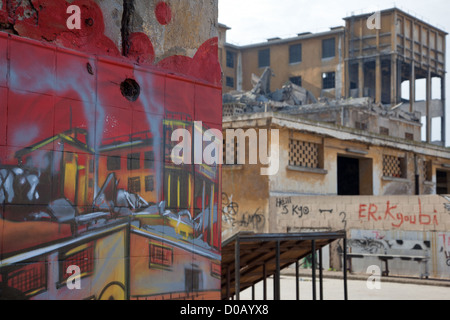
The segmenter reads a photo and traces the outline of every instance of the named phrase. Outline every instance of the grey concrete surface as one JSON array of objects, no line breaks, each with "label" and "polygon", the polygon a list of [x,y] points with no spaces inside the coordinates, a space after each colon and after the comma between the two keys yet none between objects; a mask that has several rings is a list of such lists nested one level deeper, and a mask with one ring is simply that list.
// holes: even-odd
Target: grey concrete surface
[{"label": "grey concrete surface", "polygon": [[[369,275],[349,275],[348,284],[348,296],[349,300],[395,300],[399,301],[404,300],[450,300],[450,281],[426,280],[402,278],[382,278],[380,282],[380,289],[369,289],[367,283]],[[344,300],[344,283],[342,279],[342,273],[336,273],[324,272],[323,293],[324,300]],[[296,300],[296,279],[291,272],[283,272],[281,279],[281,300]],[[312,279],[308,272],[303,271],[300,276],[300,300],[312,300]],[[263,284],[260,283],[255,286],[255,294],[256,300],[263,300]],[[268,278],[267,285],[267,300],[273,300],[273,280]],[[241,293],[241,300],[252,300],[252,290],[249,289]],[[319,299],[319,280],[317,276],[316,289],[317,287],[317,299]]]}]

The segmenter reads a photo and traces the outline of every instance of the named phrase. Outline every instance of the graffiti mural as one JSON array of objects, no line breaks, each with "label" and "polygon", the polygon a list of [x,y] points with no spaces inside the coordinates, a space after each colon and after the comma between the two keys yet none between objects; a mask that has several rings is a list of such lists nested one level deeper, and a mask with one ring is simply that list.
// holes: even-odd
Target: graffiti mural
[{"label": "graffiti mural", "polygon": [[[170,156],[175,143],[170,139],[177,128],[205,131],[211,128],[221,130],[221,81],[211,71],[213,64],[205,69],[208,75],[202,75],[202,64],[217,60],[217,39],[210,39],[194,58],[183,59],[188,65],[176,65],[187,72],[180,74],[170,73],[161,67],[149,64],[138,65],[126,59],[116,59],[119,53],[109,50],[115,58],[86,54],[0,32],[0,299],[220,299],[221,229],[221,166],[203,164],[175,165]],[[82,45],[100,50],[112,44],[102,35]],[[29,25],[22,24],[26,33],[51,32],[46,28],[34,29]],[[88,7],[88,0],[75,2]],[[194,124],[201,120],[204,126],[199,128]],[[167,67],[172,61],[168,57],[164,63]],[[71,41],[60,34],[62,41]],[[205,144],[193,148],[207,148]]]},{"label": "graffiti mural", "polygon": [[[353,253],[359,253],[377,256],[378,255],[396,256],[401,258],[390,260],[389,265],[390,273],[395,274],[418,276],[424,273],[433,278],[448,278],[449,259],[450,255],[448,250],[450,243],[449,233],[443,232],[390,231],[368,230],[350,230],[351,237],[348,241],[349,251]],[[365,268],[372,264],[381,265],[380,259],[368,256],[363,259],[352,259],[353,269],[357,272],[363,272]],[[426,261],[419,263],[419,256],[427,257]]]}]

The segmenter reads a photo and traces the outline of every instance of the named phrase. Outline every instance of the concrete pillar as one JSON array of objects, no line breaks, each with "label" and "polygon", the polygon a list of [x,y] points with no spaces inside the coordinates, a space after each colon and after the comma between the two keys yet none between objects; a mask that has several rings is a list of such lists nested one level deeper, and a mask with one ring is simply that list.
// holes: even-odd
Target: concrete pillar
[{"label": "concrete pillar", "polygon": [[364,62],[361,58],[359,61],[358,74],[358,90],[359,98],[362,98],[364,95]]},{"label": "concrete pillar", "polygon": [[397,56],[398,55],[394,54],[391,57],[391,96],[390,100],[392,105],[394,105],[398,103],[398,81],[399,83],[398,74],[398,63]]},{"label": "concrete pillar", "polygon": [[382,99],[382,80],[381,61],[381,56],[378,56],[376,59],[375,82],[376,80],[375,92],[376,90],[375,97],[375,102],[377,103],[381,103]]},{"label": "concrete pillar", "polygon": [[415,83],[416,79],[415,72],[415,63],[413,60],[411,63],[411,67],[410,86],[410,112],[414,112],[414,105],[416,94],[416,88]]},{"label": "concrete pillar", "polygon": [[[158,0],[132,0],[134,9],[131,15],[130,32],[143,32],[149,37],[154,47],[156,63],[169,56],[178,55],[193,57],[199,48],[205,41],[218,36],[217,26],[218,22],[218,0],[202,0],[191,1],[181,0],[167,0],[163,2]],[[165,21],[159,21],[157,15],[158,5],[166,4],[170,10],[170,16],[164,20],[171,18],[169,22]]]},{"label": "concrete pillar", "polygon": [[441,79],[441,99],[443,107],[443,115],[442,119],[441,132],[442,136],[441,139],[443,143],[443,146],[446,146],[446,120],[446,113],[447,115],[446,108],[446,75],[444,75]]},{"label": "concrete pillar", "polygon": [[432,126],[431,107],[431,102],[432,94],[431,96],[432,84],[431,72],[429,68],[427,72],[426,87],[426,137],[426,141],[429,143],[433,142],[432,141]]}]

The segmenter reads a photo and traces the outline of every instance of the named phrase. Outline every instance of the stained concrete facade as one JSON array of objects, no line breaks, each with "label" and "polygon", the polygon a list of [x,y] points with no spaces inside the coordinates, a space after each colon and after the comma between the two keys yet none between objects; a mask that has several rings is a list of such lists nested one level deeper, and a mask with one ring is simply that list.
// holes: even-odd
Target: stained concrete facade
[{"label": "stained concrete facade", "polygon": [[[193,58],[199,47],[208,40],[218,36],[218,0],[187,1],[181,0],[160,1],[156,0],[110,0],[74,1],[41,1],[40,6],[36,7],[31,0],[0,1],[0,30],[35,39],[61,44],[58,35],[71,31],[66,28],[66,21],[70,16],[65,10],[70,3],[80,5],[82,9],[82,22],[90,24],[93,33],[103,33],[114,43],[115,47],[122,55],[127,56],[134,40],[137,46],[136,50],[149,50],[144,45],[141,37],[132,37],[141,33],[146,35],[152,44],[155,64],[170,56],[178,55]],[[41,35],[37,29],[52,28],[55,34],[51,37]],[[54,15],[53,25],[48,25],[47,15]],[[75,43],[79,48],[83,49],[83,43]],[[90,35],[83,33],[80,38]],[[33,33],[28,29],[33,28]],[[22,27],[26,23],[28,27]]]},{"label": "stained concrete facade", "polygon": [[[253,88],[252,75],[261,76],[266,67],[270,67],[274,73],[270,85],[271,92],[280,89],[288,81],[295,82],[312,93],[319,100],[333,100],[368,97],[375,103],[412,113],[418,112],[423,123],[425,133],[422,140],[436,144],[445,145],[446,130],[445,109],[446,32],[396,8],[379,11],[379,24],[372,28],[368,21],[374,13],[343,18],[346,24],[342,27],[336,27],[321,33],[304,33],[292,38],[282,39],[278,38],[270,39],[264,43],[240,46],[236,46],[223,42],[220,48],[222,52],[221,61],[223,68],[223,92],[248,91]],[[425,101],[416,101],[420,80],[425,81]],[[226,55],[234,57],[239,63],[227,65]],[[436,81],[440,82],[440,93],[433,92],[432,85]],[[225,34],[228,27],[222,25],[218,32]],[[260,53],[265,57],[266,63],[260,64]],[[440,126],[432,127],[435,122],[440,121]],[[408,89],[404,87],[409,83]]]},{"label": "stained concrete facade", "polygon": [[[432,142],[432,118],[442,118],[442,137],[441,141],[445,141],[445,105],[446,39],[447,33],[398,9],[392,9],[379,12],[379,25],[374,28],[367,28],[367,21],[373,14],[345,17],[346,27],[347,50],[345,52],[346,69],[346,95],[354,97],[370,96],[377,102],[394,105],[402,103],[401,108],[410,112],[419,111],[426,120],[426,142]],[[416,80],[425,79],[426,101],[416,104]],[[432,100],[432,81],[433,77],[441,82],[441,99]],[[405,80],[409,82],[408,99],[402,98],[402,84]]]},{"label": "stained concrete facade", "polygon": [[[222,206],[226,208],[227,203],[238,203],[239,213],[250,216],[256,213],[260,217],[261,223],[256,225],[246,223],[250,230],[268,231],[277,226],[270,226],[268,218],[269,210],[269,198],[279,196],[326,196],[351,195],[355,196],[416,195],[433,195],[438,193],[449,194],[449,179],[441,177],[441,173],[447,173],[450,166],[450,149],[420,142],[378,135],[366,131],[340,127],[330,124],[301,119],[296,116],[266,113],[230,117],[224,117],[223,129],[225,141],[227,136],[227,129],[266,129],[279,131],[279,172],[271,176],[260,176],[261,165],[249,165],[249,146],[247,145],[246,164],[223,165],[223,189],[225,200]],[[305,145],[298,148],[298,142]],[[225,230],[228,223],[224,223]]]},{"label": "stained concrete facade", "polygon": [[[365,239],[366,234],[385,236],[390,242],[403,241],[409,244],[417,240],[422,244],[423,251],[413,251],[400,246],[395,253],[406,255],[433,255],[433,260],[427,264],[431,276],[445,278],[448,271],[446,265],[447,232],[449,227],[448,198],[436,195],[450,193],[450,150],[436,145],[390,136],[385,136],[368,131],[342,127],[329,123],[308,120],[295,115],[275,113],[252,113],[223,118],[224,141],[227,137],[227,129],[260,130],[278,130],[279,141],[269,141],[268,145],[273,144],[279,149],[279,170],[275,175],[263,176],[259,173],[262,165],[249,165],[250,143],[246,145],[246,164],[223,165],[222,219],[223,223],[223,239],[227,238],[240,231],[263,233],[274,233],[346,230],[348,238],[356,245]],[[421,277],[417,263],[402,266],[396,262],[391,266],[394,273]],[[337,269],[342,267],[339,253],[342,248],[342,242],[330,247],[330,265]],[[354,264],[354,271],[365,272],[369,261],[372,265],[379,263],[379,259],[367,260]],[[429,247],[430,239],[440,240]],[[385,211],[390,204],[393,211]],[[379,254],[384,254],[381,243]],[[427,234],[419,237],[415,234]]]},{"label": "stained concrete facade", "polygon": [[[224,92],[235,90],[249,91],[252,87],[252,74],[260,76],[266,67],[271,67],[275,74],[271,83],[271,91],[282,87],[289,80],[295,78],[299,80],[304,88],[312,92],[316,97],[339,98],[344,96],[344,69],[343,52],[345,44],[344,37],[344,27],[339,27],[329,31],[317,34],[308,33],[300,34],[296,37],[287,39],[270,39],[266,43],[242,46],[234,46],[226,43],[222,50],[224,52],[221,60],[224,72]],[[335,85],[331,88],[324,89],[322,75],[328,73],[335,73]],[[322,48],[324,39],[334,42],[334,52],[327,57],[323,56]],[[270,50],[269,64],[261,66],[259,62],[259,53],[265,50]],[[294,46],[301,46],[298,59],[290,58],[290,48]],[[233,66],[227,66],[226,53],[233,56],[236,62]],[[227,81],[226,77],[235,77],[235,85],[231,87]],[[223,33],[227,30],[222,27],[221,32]]]}]

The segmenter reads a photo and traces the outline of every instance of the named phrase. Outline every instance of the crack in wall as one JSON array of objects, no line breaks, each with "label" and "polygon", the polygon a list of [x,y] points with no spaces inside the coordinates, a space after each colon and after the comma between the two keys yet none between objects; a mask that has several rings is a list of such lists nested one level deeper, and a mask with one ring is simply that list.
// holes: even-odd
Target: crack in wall
[{"label": "crack in wall", "polygon": [[121,32],[122,40],[122,55],[126,57],[128,56],[130,49],[131,46],[130,41],[130,36],[132,32],[131,30],[132,28],[132,16],[134,15],[135,9],[135,0],[123,0],[123,12]]}]

